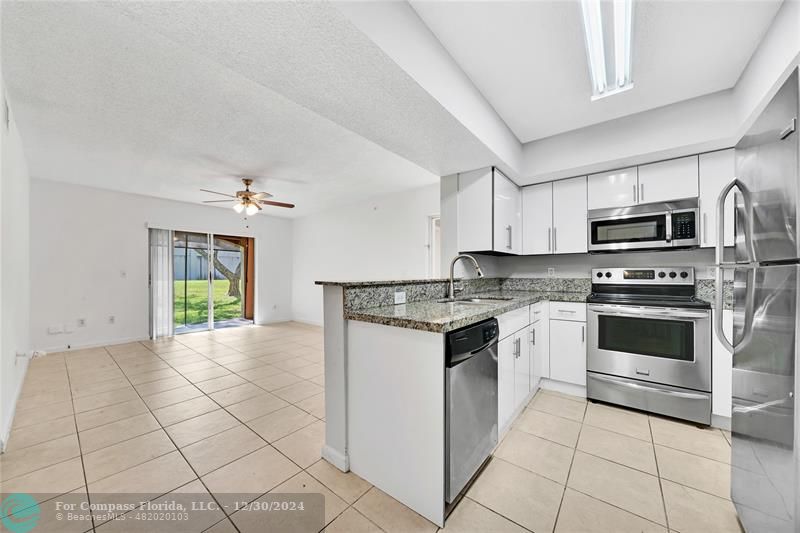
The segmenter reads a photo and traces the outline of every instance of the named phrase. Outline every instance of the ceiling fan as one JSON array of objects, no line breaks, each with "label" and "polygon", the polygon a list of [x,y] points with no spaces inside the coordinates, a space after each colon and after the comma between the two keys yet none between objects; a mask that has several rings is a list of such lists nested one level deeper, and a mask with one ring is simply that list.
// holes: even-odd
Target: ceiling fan
[{"label": "ceiling fan", "polygon": [[233,195],[204,189],[200,189],[201,191],[228,197],[230,199],[205,201],[202,203],[216,203],[236,201],[232,208],[239,214],[243,211],[250,216],[255,214],[262,209],[261,205],[267,205],[288,208],[294,208],[295,204],[266,200],[274,195],[266,192],[259,192],[249,191],[254,179],[249,178],[242,178],[242,181],[245,186],[245,190],[238,191]]}]

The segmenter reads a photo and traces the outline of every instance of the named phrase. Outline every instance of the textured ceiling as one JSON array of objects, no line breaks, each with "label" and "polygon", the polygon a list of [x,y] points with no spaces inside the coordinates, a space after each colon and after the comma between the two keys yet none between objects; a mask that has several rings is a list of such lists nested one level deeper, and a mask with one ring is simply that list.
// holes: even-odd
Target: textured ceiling
[{"label": "textured ceiling", "polygon": [[256,182],[256,189],[274,192],[276,200],[297,202],[298,208],[292,211],[268,208],[271,215],[296,216],[373,195],[435,182],[439,174],[491,164],[494,157],[489,150],[330,5],[309,3],[85,3],[3,2],[3,73],[15,117],[19,124],[32,176],[194,202],[209,198],[197,189],[238,190],[237,173],[269,177]]},{"label": "textured ceiling", "polygon": [[634,1],[632,74],[635,86],[632,90],[592,102],[579,0],[529,2],[468,2],[412,1],[412,6],[522,142],[526,142],[730,88],[734,85],[780,6],[780,0],[682,1]]}]

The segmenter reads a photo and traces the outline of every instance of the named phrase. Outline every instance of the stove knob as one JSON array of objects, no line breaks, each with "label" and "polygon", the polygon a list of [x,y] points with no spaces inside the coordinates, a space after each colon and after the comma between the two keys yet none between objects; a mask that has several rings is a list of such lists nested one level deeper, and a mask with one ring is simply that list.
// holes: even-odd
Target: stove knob
[{"label": "stove knob", "polygon": [[662,278],[666,277],[666,273],[662,271],[658,273],[658,277],[661,278]]},{"label": "stove knob", "polygon": [[610,273],[612,272],[606,272],[605,275],[606,278],[610,278],[612,274]]},{"label": "stove knob", "polygon": [[681,278],[685,279],[686,278],[688,277],[688,272],[684,271],[683,270],[680,274]]},{"label": "stove knob", "polygon": [[602,278],[603,277],[603,273],[601,272],[599,272],[595,275],[599,278]]},{"label": "stove knob", "polygon": [[669,275],[670,278],[676,278],[677,276],[677,274],[673,271],[674,272],[670,272]]}]

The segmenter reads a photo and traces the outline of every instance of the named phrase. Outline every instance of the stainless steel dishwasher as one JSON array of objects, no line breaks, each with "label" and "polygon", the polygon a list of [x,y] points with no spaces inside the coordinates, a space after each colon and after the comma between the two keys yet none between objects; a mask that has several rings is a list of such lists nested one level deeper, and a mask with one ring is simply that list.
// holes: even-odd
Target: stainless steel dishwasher
[{"label": "stainless steel dishwasher", "polygon": [[464,488],[487,459],[498,442],[498,366],[497,347],[499,332],[497,320],[493,318],[474,325],[448,333],[446,337],[445,355],[446,373],[446,418],[445,497],[447,503],[453,503]]}]

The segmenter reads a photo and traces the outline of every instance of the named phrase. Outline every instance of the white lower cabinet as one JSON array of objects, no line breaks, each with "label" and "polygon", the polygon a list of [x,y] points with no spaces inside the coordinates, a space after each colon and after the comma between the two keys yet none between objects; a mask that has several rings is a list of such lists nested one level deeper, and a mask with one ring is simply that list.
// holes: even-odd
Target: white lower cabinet
[{"label": "white lower cabinet", "polygon": [[549,320],[550,366],[550,379],[582,386],[586,386],[586,323],[581,321],[557,320]]},{"label": "white lower cabinet", "polygon": [[530,341],[530,386],[533,391],[538,389],[542,378],[549,378],[550,372],[549,323],[548,302],[545,302],[531,306],[532,311],[531,313],[532,323],[529,327]]},{"label": "white lower cabinet", "polygon": [[530,375],[531,371],[530,356],[530,344],[528,340],[528,328],[524,328],[515,334],[516,349],[516,358],[514,364],[515,371],[514,384],[514,406],[515,410],[527,400],[531,387]]},{"label": "white lower cabinet", "polygon": [[516,360],[515,353],[515,337],[511,335],[499,341],[498,346],[498,427],[502,429],[509,423],[514,411],[515,377],[514,365]]}]

